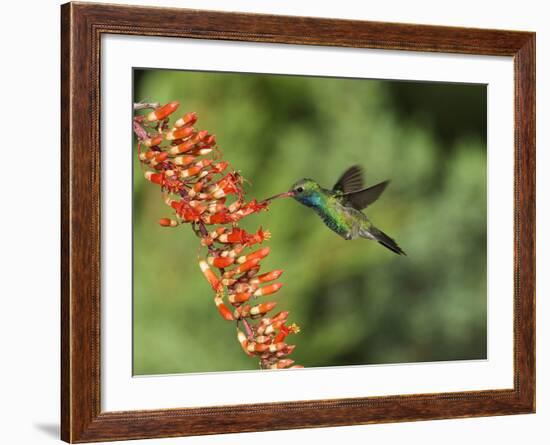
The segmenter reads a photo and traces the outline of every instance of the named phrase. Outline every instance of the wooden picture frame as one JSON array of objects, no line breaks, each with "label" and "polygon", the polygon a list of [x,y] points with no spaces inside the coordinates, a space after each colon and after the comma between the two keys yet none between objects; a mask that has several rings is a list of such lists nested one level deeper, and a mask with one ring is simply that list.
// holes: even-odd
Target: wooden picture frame
[{"label": "wooden picture frame", "polygon": [[[68,442],[85,442],[347,425],[434,419],[533,413],[535,409],[535,33],[297,17],[83,3],[68,3],[61,6],[61,74],[62,170],[61,187],[61,312],[61,438]],[[99,117],[101,112],[99,79],[101,48],[100,39],[103,34],[118,34],[259,42],[485,55],[513,56],[515,74],[514,273],[514,389],[322,400],[123,412],[102,412],[100,401],[100,304],[100,161]]]}]

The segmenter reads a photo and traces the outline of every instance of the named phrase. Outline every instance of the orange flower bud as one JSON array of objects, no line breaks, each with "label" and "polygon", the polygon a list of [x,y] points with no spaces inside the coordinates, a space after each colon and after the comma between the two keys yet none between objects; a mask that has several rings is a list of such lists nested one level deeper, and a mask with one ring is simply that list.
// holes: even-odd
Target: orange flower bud
[{"label": "orange flower bud", "polygon": [[253,354],[247,350],[248,342],[248,340],[245,334],[237,328],[237,337],[240,344],[245,353],[250,356],[253,356]]},{"label": "orange flower bud", "polygon": [[156,162],[161,162],[165,161],[168,157],[168,153],[164,152],[158,152],[158,153],[154,158]]},{"label": "orange flower bud", "polygon": [[161,218],[163,219],[159,219],[159,224],[164,227],[174,227],[178,225],[179,225],[178,221],[168,218]]},{"label": "orange flower bud", "polygon": [[211,164],[213,161],[209,159],[205,159],[201,161],[199,161],[196,163],[191,167],[187,169],[183,170],[180,171],[180,178],[186,178],[191,177],[196,175],[204,168]]},{"label": "orange flower bud", "polygon": [[164,152],[156,152],[156,153],[150,162],[151,166],[156,167],[154,168],[159,169],[157,166],[168,158],[168,153]]},{"label": "orange flower bud", "polygon": [[223,277],[230,278],[234,275],[239,274],[245,272],[253,267],[255,267],[260,261],[261,260],[255,258],[242,264],[235,268],[231,270],[226,272]]},{"label": "orange flower bud", "polygon": [[191,112],[187,113],[182,117],[177,120],[174,125],[177,129],[178,128],[188,125],[193,125],[197,120],[197,116],[195,112]]},{"label": "orange flower bud", "polygon": [[194,132],[194,128],[192,127],[185,127],[181,128],[172,130],[167,133],[166,133],[165,137],[167,140],[171,140],[182,139],[190,137]]},{"label": "orange flower bud", "polygon": [[270,252],[270,248],[268,247],[264,247],[250,254],[242,256],[237,259],[237,262],[241,264],[254,259],[261,259],[267,256]]},{"label": "orange flower bud", "polygon": [[264,314],[270,311],[275,307],[277,303],[275,302],[269,302],[265,303],[262,303],[255,306],[250,309],[250,314],[253,315],[259,315]]},{"label": "orange flower bud", "polygon": [[192,163],[196,158],[197,157],[189,155],[185,155],[183,156],[179,156],[174,158],[173,161],[175,165],[184,166]]},{"label": "orange flower bud", "polygon": [[234,260],[233,258],[227,257],[208,257],[207,262],[212,266],[219,268],[223,268],[227,267],[232,264],[233,264]]},{"label": "orange flower bud", "polygon": [[218,310],[220,314],[225,320],[230,321],[234,320],[233,316],[230,310],[222,303],[220,304],[216,304]]},{"label": "orange flower bud", "polygon": [[174,112],[179,106],[179,101],[173,101],[163,106],[158,108],[147,115],[146,118],[149,122],[151,122],[164,119]]},{"label": "orange flower bud", "polygon": [[157,137],[150,138],[143,141],[143,144],[147,146],[148,147],[156,146],[163,142],[163,137],[161,136],[155,136]]},{"label": "orange flower bud", "polygon": [[200,142],[207,138],[208,134],[208,131],[204,130],[200,131],[196,134],[196,142]]},{"label": "orange flower bud", "polygon": [[259,289],[258,289],[254,292],[254,296],[256,296],[256,297],[269,295],[277,292],[283,285],[282,283],[278,282],[263,287]]},{"label": "orange flower bud", "polygon": [[191,150],[196,144],[192,141],[186,141],[184,142],[171,148],[169,151],[170,154],[174,155],[187,152]]},{"label": "orange flower bud", "polygon": [[273,321],[286,321],[287,317],[288,319],[289,311],[281,311],[272,318]]},{"label": "orange flower bud", "polygon": [[212,146],[216,144],[216,139],[215,135],[211,135],[203,139],[204,144],[208,146]]},{"label": "orange flower bud", "polygon": [[242,303],[248,301],[251,296],[251,293],[246,292],[242,293],[230,294],[227,299],[232,303]]},{"label": "orange flower bud", "polygon": [[272,281],[279,278],[282,275],[283,271],[281,270],[273,270],[273,271],[265,273],[256,277],[250,279],[250,284],[258,284],[267,282]]},{"label": "orange flower bud", "polygon": [[151,182],[159,185],[163,185],[164,179],[164,175],[162,174],[155,173],[149,172],[145,172],[144,177]]},{"label": "orange flower bud", "polygon": [[221,288],[221,284],[214,272],[213,272],[205,261],[200,261],[199,264],[201,270],[204,275],[214,290],[219,291]]}]

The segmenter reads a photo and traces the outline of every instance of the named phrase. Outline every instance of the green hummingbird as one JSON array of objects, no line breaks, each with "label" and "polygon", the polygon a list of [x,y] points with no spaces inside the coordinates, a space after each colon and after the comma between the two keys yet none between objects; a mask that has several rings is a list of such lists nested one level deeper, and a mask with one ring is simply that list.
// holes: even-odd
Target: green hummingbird
[{"label": "green hummingbird", "polygon": [[284,192],[267,199],[266,201],[283,197],[291,197],[300,203],[314,210],[328,227],[346,240],[355,239],[359,237],[377,241],[385,247],[399,255],[406,255],[394,240],[372,224],[362,210],[377,200],[388,185],[389,181],[384,181],[367,188],[363,187],[363,172],[360,166],[355,165],[346,170],[341,176],[331,190],[321,187],[316,181],[306,178],[297,181],[288,192]]}]

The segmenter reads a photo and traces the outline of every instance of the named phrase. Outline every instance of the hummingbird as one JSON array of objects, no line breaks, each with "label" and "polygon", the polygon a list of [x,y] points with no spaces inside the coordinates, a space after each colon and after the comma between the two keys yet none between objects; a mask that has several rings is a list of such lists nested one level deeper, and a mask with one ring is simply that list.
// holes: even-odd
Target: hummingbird
[{"label": "hummingbird", "polygon": [[346,170],[330,190],[322,187],[313,179],[305,178],[295,182],[289,191],[270,197],[266,201],[284,197],[291,197],[300,203],[313,209],[330,229],[346,240],[350,240],[358,238],[364,238],[376,241],[398,255],[407,255],[399,246],[396,241],[374,226],[362,210],[377,200],[390,182],[384,181],[364,189],[363,182],[363,171],[360,166],[354,165]]}]

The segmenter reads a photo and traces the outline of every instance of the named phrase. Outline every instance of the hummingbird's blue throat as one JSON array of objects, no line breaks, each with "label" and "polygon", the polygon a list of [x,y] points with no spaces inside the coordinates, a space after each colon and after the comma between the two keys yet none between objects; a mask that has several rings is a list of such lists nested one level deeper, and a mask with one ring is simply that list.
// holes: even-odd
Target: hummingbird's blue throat
[{"label": "hummingbird's blue throat", "polygon": [[308,195],[297,197],[297,201],[298,200],[303,204],[309,207],[319,207],[321,204],[321,196],[317,193],[313,193]]}]

